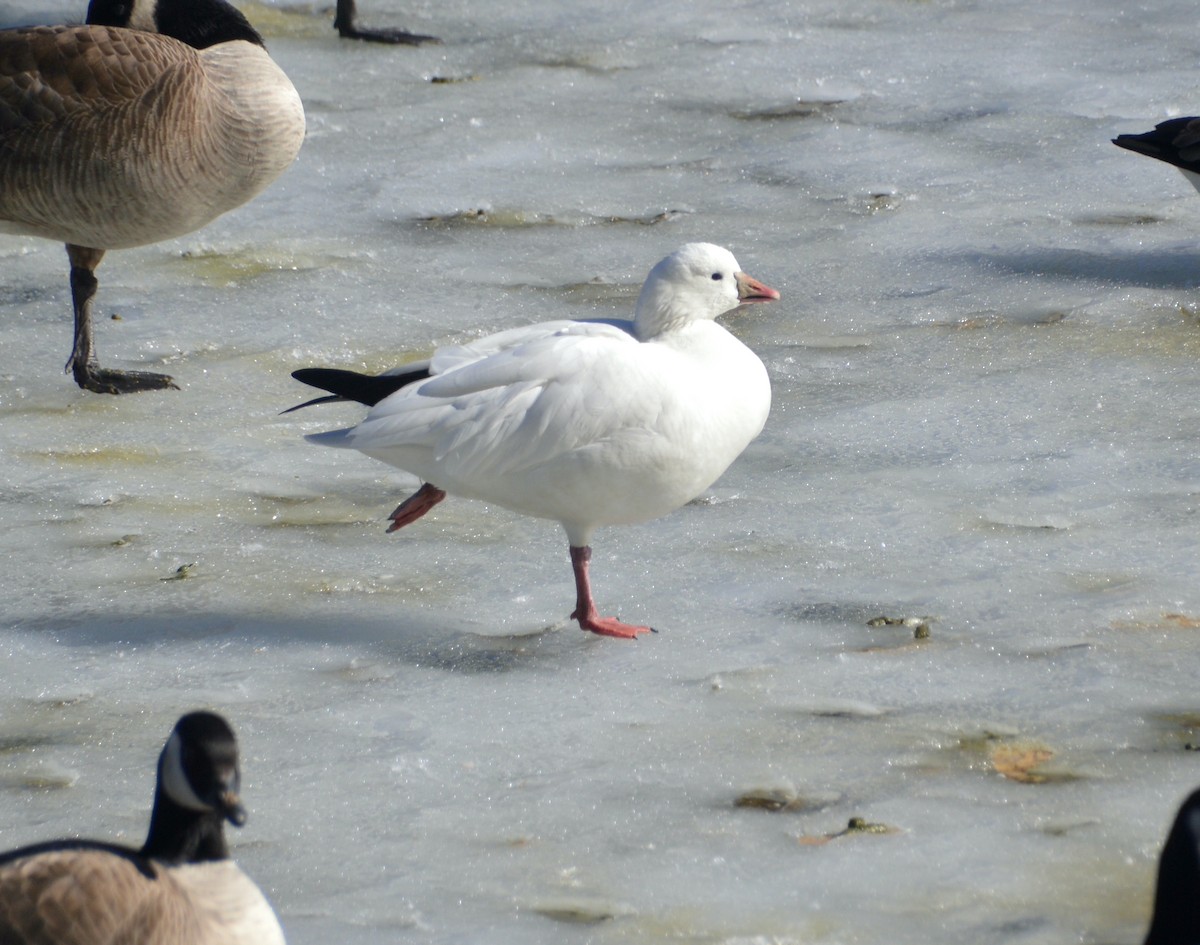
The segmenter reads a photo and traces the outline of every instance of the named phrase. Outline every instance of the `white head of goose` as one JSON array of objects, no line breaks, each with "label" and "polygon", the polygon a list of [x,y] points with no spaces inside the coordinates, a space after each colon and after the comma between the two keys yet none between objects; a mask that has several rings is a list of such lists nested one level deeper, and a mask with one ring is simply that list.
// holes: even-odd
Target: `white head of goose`
[{"label": "white head of goose", "polygon": [[238,796],[240,778],[236,737],[224,719],[210,711],[189,712],[178,721],[159,758],[156,791],[148,836],[140,850],[99,842],[76,840],[53,841],[0,854],[0,941],[8,945],[93,945],[115,941],[150,945],[283,945],[284,937],[275,914],[258,887],[230,860],[222,826],[226,820],[240,827],[247,817]]},{"label": "white head of goose", "polygon": [[293,162],[303,140],[305,124],[301,100],[287,77],[269,57],[259,35],[242,14],[224,0],[91,0],[87,25],[0,30],[0,232],[38,236],[66,243],[75,320],[74,345],[67,365],[82,388],[113,394],[176,386],[168,375],[99,368],[93,348],[91,305],[98,284],[94,272],[106,250],[144,245],[190,233],[255,196]]}]

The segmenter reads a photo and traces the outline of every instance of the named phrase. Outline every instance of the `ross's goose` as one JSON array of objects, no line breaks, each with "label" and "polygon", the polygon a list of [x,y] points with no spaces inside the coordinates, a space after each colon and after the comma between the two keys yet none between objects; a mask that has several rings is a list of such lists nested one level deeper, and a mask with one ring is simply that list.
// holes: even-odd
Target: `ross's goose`
[{"label": "ross's goose", "polygon": [[305,120],[299,96],[245,17],[225,0],[91,0],[86,25],[0,30],[0,232],[42,237],[66,243],[75,321],[74,343],[68,366],[81,388],[112,394],[175,386],[167,375],[100,368],[94,352],[91,307],[98,283],[94,272],[107,250],[144,245],[189,233],[254,197],[292,163],[304,138]]},{"label": "ross's goose", "polygon": [[226,820],[240,827],[247,817],[238,795],[240,778],[236,739],[226,720],[214,713],[199,710],[180,717],[161,753],[149,831],[144,845],[139,850],[108,843],[69,839],[53,841],[0,854],[0,941],[8,945],[99,945],[103,943],[136,943],[140,945],[284,945],[284,936],[274,912],[257,886],[231,861],[222,826]]},{"label": "ross's goose", "polygon": [[439,349],[429,361],[376,377],[325,369],[301,369],[292,376],[335,395],[316,400],[353,399],[372,407],[358,426],[307,436],[314,443],[353,449],[419,476],[425,483],[392,513],[389,533],[421,517],[449,493],[495,503],[518,512],[559,521],[567,532],[576,586],[576,606],[572,616],[585,631],[629,639],[652,629],[597,615],[589,580],[592,534],[599,526],[642,522],[672,512],[707,489],[762,430],[772,397],[766,370],[757,356],[713,319],[744,303],[779,299],[779,293],[744,274],[730,251],[708,243],[691,243],[657,263],[642,286],[633,322],[557,321],[505,331],[469,344]]}]

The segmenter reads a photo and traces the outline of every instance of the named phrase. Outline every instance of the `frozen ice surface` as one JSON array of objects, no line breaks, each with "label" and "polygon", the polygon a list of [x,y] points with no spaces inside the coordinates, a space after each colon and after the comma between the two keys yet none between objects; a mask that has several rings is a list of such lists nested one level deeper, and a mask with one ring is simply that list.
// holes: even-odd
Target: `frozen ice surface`
[{"label": "frozen ice surface", "polygon": [[[141,841],[156,751],[179,713],[202,704],[226,713],[242,738],[249,824],[234,837],[236,855],[275,901],[292,943],[384,943],[1138,943],[1144,931],[1158,849],[1179,801],[1200,779],[1200,726],[1197,508],[1200,504],[1200,196],[1171,168],[1112,147],[1109,138],[1200,110],[1190,3],[916,2],[576,3],[361,0],[362,19],[440,35],[445,45],[396,49],[338,41],[320,4],[247,6],[306,102],[310,132],[297,164],[261,198],[183,240],[108,255],[100,270],[101,361],[172,372],[182,391],[114,398],[81,393],[60,370],[69,350],[69,294],[61,245],[0,237],[0,587],[0,846],[75,834]],[[278,415],[310,394],[288,372],[312,364],[379,370],[476,334],[553,317],[627,315],[647,268],[681,242],[721,242],[784,299],[727,321],[769,364],[776,400],[766,431],[705,498],[656,523],[600,532],[593,571],[600,608],[662,632],[629,644],[575,630],[566,543],[558,527],[459,499],[395,536],[383,535],[384,517],[416,482],[362,456],[307,446],[300,434],[356,421],[354,405]],[[42,5],[0,5],[3,25],[31,21]],[[833,838],[854,816],[895,829]],[[783,796],[779,811],[738,803]]]}]

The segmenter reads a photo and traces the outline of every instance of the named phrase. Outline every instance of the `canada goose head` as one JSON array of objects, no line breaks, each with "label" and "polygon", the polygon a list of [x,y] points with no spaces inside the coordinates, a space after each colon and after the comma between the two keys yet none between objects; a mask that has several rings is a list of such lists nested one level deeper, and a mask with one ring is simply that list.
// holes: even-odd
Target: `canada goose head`
[{"label": "canada goose head", "polygon": [[142,945],[286,945],[277,915],[259,889],[228,856],[222,831],[225,820],[241,825],[246,816],[238,798],[238,752],[233,732],[222,717],[202,710],[180,718],[160,755],[150,833],[141,851],[110,843],[77,839],[56,840],[0,853],[0,942],[4,945],[93,945],[123,943]]},{"label": "canada goose head", "polygon": [[262,37],[250,24],[243,14],[224,0],[90,0],[86,22],[91,25],[128,28],[167,35],[197,49],[204,49],[220,43],[242,40],[263,46]]},{"label": "canada goose head", "polygon": [[237,743],[232,729],[220,715],[206,711],[196,711],[183,716],[177,723],[159,757],[156,792],[149,831],[141,855],[169,862],[196,862],[229,858],[223,827],[226,821],[240,828],[248,818],[239,798],[240,778]]},{"label": "canada goose head", "polygon": [[645,340],[686,323],[713,319],[746,303],[779,299],[779,293],[742,272],[737,260],[728,249],[708,243],[688,243],[653,266],[642,288],[636,305],[635,330],[638,338]]}]

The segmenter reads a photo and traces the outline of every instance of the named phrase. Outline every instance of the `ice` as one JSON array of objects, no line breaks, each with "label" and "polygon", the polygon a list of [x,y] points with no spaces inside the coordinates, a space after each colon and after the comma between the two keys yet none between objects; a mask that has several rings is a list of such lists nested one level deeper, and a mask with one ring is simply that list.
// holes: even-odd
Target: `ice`
[{"label": "ice", "polygon": [[[81,393],[60,370],[69,350],[69,294],[61,245],[0,237],[0,499],[5,527],[0,538],[0,846],[75,834],[141,842],[157,752],[179,713],[203,705],[227,714],[242,740],[248,824],[233,837],[237,857],[274,900],[292,943],[544,943],[1136,943],[1144,935],[1158,850],[1180,799],[1200,781],[1197,594],[1200,385],[1200,198],[1174,169],[1112,147],[1109,138],[1199,111],[1189,5],[1034,2],[438,3],[360,0],[363,21],[440,35],[444,45],[397,49],[338,41],[320,4],[247,6],[305,100],[310,132],[297,164],[260,198],[185,239],[108,255],[99,271],[97,346],[102,363],[172,372],[182,391],[113,398]],[[598,533],[592,570],[600,609],[661,631],[633,643],[592,638],[574,628],[567,543],[557,526],[454,498],[400,534],[384,536],[385,517],[417,482],[364,456],[306,445],[301,434],[355,422],[353,404],[279,415],[309,395],[288,373],[314,364],[378,370],[493,330],[550,318],[627,316],[648,267],[682,242],[717,241],[784,298],[726,321],[769,365],[776,401],[765,432],[705,498],[660,521]],[[19,2],[0,7],[0,25],[75,18],[84,10]],[[776,812],[736,805],[739,796],[785,786],[797,801]],[[893,832],[837,835],[857,816]]]}]

